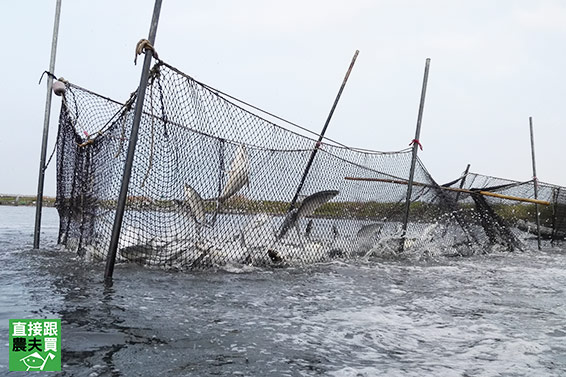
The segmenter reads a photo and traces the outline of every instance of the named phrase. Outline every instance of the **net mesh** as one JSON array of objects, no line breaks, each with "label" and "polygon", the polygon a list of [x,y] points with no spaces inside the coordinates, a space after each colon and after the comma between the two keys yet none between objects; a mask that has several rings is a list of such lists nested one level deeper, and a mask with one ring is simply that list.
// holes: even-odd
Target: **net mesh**
[{"label": "net mesh", "polygon": [[[438,185],[418,159],[410,208],[410,223],[403,237],[401,231],[411,159],[411,150],[388,153],[354,149],[328,142],[320,143],[268,120],[266,116],[231,99],[163,62],[158,62],[151,71],[145,99],[117,255],[117,261],[174,268],[206,268],[236,263],[256,265],[313,263],[338,258],[351,258],[398,253],[401,248],[407,255],[432,254],[467,255],[491,250],[495,246],[517,251],[524,247],[524,233],[516,229],[517,221],[523,217],[532,218],[533,204],[513,204],[474,193],[448,191],[446,187],[481,188],[509,195],[532,197],[532,182],[523,184],[472,174],[443,187]],[[124,105],[68,82],[61,110],[57,146],[57,207],[60,217],[59,242],[89,260],[105,260],[107,256],[126,157],[136,99],[134,94]],[[317,152],[294,209],[290,212],[290,201],[295,195],[308,160],[315,148]],[[540,184],[539,197],[555,201],[565,195],[554,186]],[[543,216],[543,223],[553,229],[558,220],[552,205],[553,216]],[[362,181],[345,177],[372,179]]]},{"label": "net mesh", "polygon": [[[466,178],[462,187],[475,192],[487,192],[500,195],[498,196],[481,196],[494,214],[492,218],[506,225],[507,230],[526,245],[517,245],[518,248],[531,246],[537,232],[536,219],[537,210],[539,217],[541,238],[555,242],[562,241],[566,230],[565,220],[566,216],[566,198],[563,194],[564,188],[556,185],[537,181],[537,198],[535,198],[535,180],[523,182],[488,176],[475,173],[469,173]],[[536,199],[549,203],[546,205],[514,200],[509,201],[509,198]],[[470,199],[464,198],[462,205],[471,205]],[[477,207],[473,210],[479,211]]]}]

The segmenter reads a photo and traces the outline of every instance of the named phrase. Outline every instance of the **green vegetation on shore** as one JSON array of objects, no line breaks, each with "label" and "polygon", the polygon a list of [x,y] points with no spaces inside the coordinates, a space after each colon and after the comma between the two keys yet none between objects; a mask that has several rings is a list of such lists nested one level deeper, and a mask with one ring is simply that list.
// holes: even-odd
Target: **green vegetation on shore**
[{"label": "green vegetation on shore", "polygon": [[[371,202],[331,202],[323,205],[314,212],[313,217],[385,220],[402,222],[405,209],[404,202]],[[284,201],[252,200],[236,194],[220,207],[220,213],[246,214],[265,213],[273,215],[284,215],[289,207],[289,203]],[[128,197],[126,208],[132,210],[178,211],[189,210],[189,206],[186,202],[178,200],[153,200],[147,197],[138,196],[136,197]],[[535,212],[535,205],[522,203],[492,203],[492,208],[501,218],[512,223],[521,220],[534,222]],[[410,221],[429,222],[437,221],[448,215],[447,209],[438,204],[418,201],[410,204]],[[107,209],[114,209],[118,203],[114,200],[100,200],[84,195],[72,199],[62,200],[59,204],[61,208],[75,208],[78,212],[82,209],[96,206]],[[475,205],[471,203],[460,203],[458,208],[468,221],[479,222],[478,214],[474,211]],[[551,226],[553,218],[553,206],[538,206],[541,217],[541,224]],[[211,213],[216,212],[216,202],[206,202],[204,206],[206,212]]]},{"label": "green vegetation on shore", "polygon": [[[20,195],[22,196],[4,195],[0,195],[0,205],[19,206],[36,206],[36,196],[28,196]],[[55,197],[49,197],[43,196],[43,207],[54,207],[55,201]]]}]

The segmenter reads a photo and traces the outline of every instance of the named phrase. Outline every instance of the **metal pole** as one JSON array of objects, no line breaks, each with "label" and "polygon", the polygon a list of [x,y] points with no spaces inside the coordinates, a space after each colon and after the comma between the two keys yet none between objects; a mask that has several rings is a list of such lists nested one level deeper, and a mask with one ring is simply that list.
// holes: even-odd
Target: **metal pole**
[{"label": "metal pole", "polygon": [[[145,93],[149,77],[150,64],[153,52],[146,49],[140,82],[138,89],[136,104],[134,112],[134,116],[127,154],[121,185],[110,244],[106,262],[105,277],[105,284],[108,286],[112,285],[112,278],[119,239],[124,213],[133,164],[134,155],[143,108]],[[154,44],[156,35],[162,0],[156,0],[155,3],[148,40],[152,46]]]},{"label": "metal pole", "polygon": [[[466,168],[460,183],[459,188],[462,189],[465,184],[466,179],[469,172],[470,166],[470,164],[468,164]],[[456,195],[455,202],[457,203],[459,199],[460,195],[460,193],[459,191]]]},{"label": "metal pole", "polygon": [[[48,74],[47,83],[47,89],[43,132],[38,181],[38,188],[36,202],[36,210],[34,234],[34,240],[33,249],[39,249],[40,242],[41,220],[42,214],[43,196],[45,172],[46,168],[45,166],[47,150],[49,126],[52,97],[52,88],[53,78]],[[49,70],[50,73],[54,73],[58,35],[61,7],[61,0],[57,0],[56,5],[55,17],[53,31],[51,52]]]},{"label": "metal pole", "polygon": [[430,62],[430,58],[427,58],[425,65],[424,75],[420,101],[415,137],[412,142],[413,149],[412,152],[412,158],[408,183],[405,213],[404,220],[402,226],[400,252],[403,252],[409,216],[413,182],[418,150],[420,144],[419,140],[420,136],[421,124],[424,107]]},{"label": "metal pole", "polygon": [[294,208],[296,202],[304,184],[313,162],[317,152],[324,137],[327,128],[333,115],[333,114],[350,74],[359,53],[359,50],[356,50],[346,74],[344,78],[340,88],[333,105],[327,118],[323,128],[320,134],[317,142],[311,154],[304,171],[298,187],[294,196],[290,204],[289,211]]},{"label": "metal pole", "polygon": [[[534,194],[535,200],[538,199],[538,180],[536,170],[535,156],[534,137],[532,117],[529,117],[531,146],[532,158],[533,179],[534,187]],[[538,249],[541,250],[541,243],[540,224],[540,220],[539,209],[538,204],[535,204],[536,217],[537,235],[537,239]]]}]

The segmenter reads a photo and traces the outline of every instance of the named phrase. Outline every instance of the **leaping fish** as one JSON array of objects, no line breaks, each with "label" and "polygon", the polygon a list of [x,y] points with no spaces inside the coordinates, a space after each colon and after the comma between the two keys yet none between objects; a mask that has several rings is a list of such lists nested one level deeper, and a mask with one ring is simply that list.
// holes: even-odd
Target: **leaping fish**
[{"label": "leaping fish", "polygon": [[305,237],[310,240],[311,238],[311,234],[313,226],[313,221],[311,218],[307,224],[306,228],[305,229]]},{"label": "leaping fish", "polygon": [[[298,222],[299,217],[298,216],[298,208],[294,208],[287,214],[276,237],[277,240],[283,238],[292,227],[296,227]],[[297,233],[299,232],[297,228]]]},{"label": "leaping fish", "polygon": [[281,227],[277,235],[277,240],[282,239],[293,226],[298,232],[297,225],[300,218],[312,215],[316,210],[318,208],[339,194],[339,190],[327,190],[323,191],[317,192],[305,198],[299,207],[290,211],[285,218]]},{"label": "leaping fish", "polygon": [[186,202],[188,204],[191,214],[196,223],[203,225],[206,225],[206,221],[204,201],[196,190],[186,183],[184,187],[185,192]]},{"label": "leaping fish", "polygon": [[384,224],[381,222],[375,222],[377,223],[373,223],[362,226],[357,233],[357,237],[362,238],[369,238],[380,234]]},{"label": "leaping fish", "polygon": [[240,145],[230,166],[229,175],[226,184],[223,189],[221,194],[217,199],[219,203],[223,203],[239,191],[244,186],[249,183],[249,164],[247,152],[244,146]]},{"label": "leaping fish", "polygon": [[379,237],[382,231],[384,224],[381,222],[369,223],[371,224],[364,225],[359,229],[356,235],[357,239],[357,244],[356,253],[359,255],[365,255],[376,246],[379,242]]},{"label": "leaping fish", "polygon": [[185,240],[162,238],[154,237],[146,243],[128,246],[120,249],[120,256],[129,261],[141,264],[158,265],[170,265],[173,263],[188,249],[189,245]]}]

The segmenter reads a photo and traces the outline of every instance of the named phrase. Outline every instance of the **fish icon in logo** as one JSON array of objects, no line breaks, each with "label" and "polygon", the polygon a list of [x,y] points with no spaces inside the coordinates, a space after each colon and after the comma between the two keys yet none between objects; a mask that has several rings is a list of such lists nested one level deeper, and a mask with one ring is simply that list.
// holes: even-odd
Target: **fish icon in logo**
[{"label": "fish icon in logo", "polygon": [[49,359],[54,359],[55,357],[54,353],[49,353],[44,359],[38,352],[34,352],[34,353],[27,356],[19,360],[26,364],[27,370],[33,369],[43,371],[45,365]]}]

